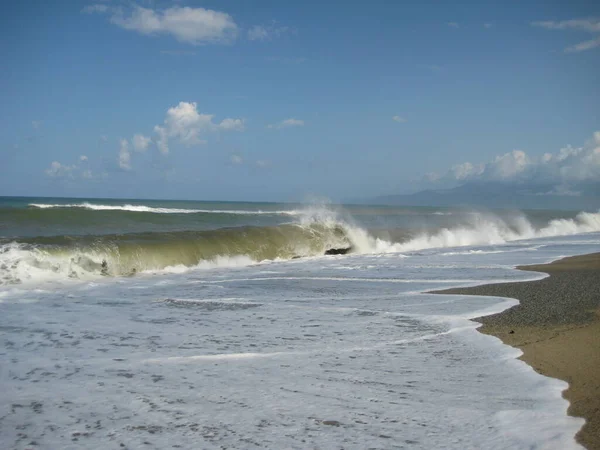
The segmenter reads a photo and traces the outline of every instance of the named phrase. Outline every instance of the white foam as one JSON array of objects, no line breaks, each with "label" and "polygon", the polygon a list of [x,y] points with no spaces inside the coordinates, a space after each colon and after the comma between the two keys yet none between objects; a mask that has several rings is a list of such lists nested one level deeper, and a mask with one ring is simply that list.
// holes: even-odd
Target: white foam
[{"label": "white foam", "polygon": [[511,220],[504,220],[492,214],[480,213],[474,213],[470,215],[469,224],[445,229],[432,233],[422,233],[407,242],[395,243],[361,236],[357,247],[359,251],[366,248],[371,252],[405,252],[436,248],[459,247],[485,245],[500,245],[509,242],[530,239],[573,235],[600,231],[600,212],[594,213],[581,212],[573,219],[558,219],[552,220],[544,227],[537,229],[522,215],[516,217]]},{"label": "white foam", "polygon": [[77,253],[62,255],[52,255],[38,248],[15,242],[0,245],[0,285],[27,283],[49,282],[92,279],[100,276],[100,271],[94,272],[100,265],[105,256],[92,250],[84,254]]},{"label": "white foam", "polygon": [[[260,445],[272,448],[339,448],[389,448],[393,443],[416,449],[445,448],[455,450],[467,448],[563,449],[578,448],[573,437],[584,421],[566,416],[567,404],[560,394],[567,384],[541,376],[516,358],[520,351],[504,346],[498,339],[474,332],[475,324],[465,318],[490,306],[490,310],[507,307],[511,301],[491,298],[410,294],[417,289],[439,287],[438,280],[466,283],[466,279],[484,281],[492,271],[479,269],[501,263],[526,264],[560,255],[596,251],[600,243],[596,234],[595,245],[553,246],[552,239],[540,253],[482,254],[456,258],[461,264],[440,264],[436,251],[400,258],[394,254],[354,256],[344,259],[344,267],[357,266],[350,279],[337,258],[304,259],[273,265],[280,274],[263,274],[264,268],[253,265],[237,269],[165,275],[159,280],[141,276],[60,288],[47,292],[21,289],[2,296],[0,321],[11,371],[0,371],[0,434],[9,447],[21,447],[34,440],[43,448],[105,448],[107,441],[130,448],[166,448],[176,442],[184,448],[246,448]],[[521,272],[507,271],[501,275],[508,280],[521,279]],[[408,283],[384,284],[403,277],[415,279]],[[23,298],[39,300],[35,305],[20,303]],[[316,280],[332,281],[323,287]]]},{"label": "white foam", "polygon": [[42,209],[59,208],[77,208],[101,211],[106,210],[155,213],[164,214],[191,214],[196,213],[219,214],[244,215],[286,215],[293,216],[301,214],[295,210],[280,210],[274,211],[252,210],[230,210],[208,209],[195,209],[165,208],[151,207],[143,205],[134,205],[130,204],[120,205],[112,205],[94,204],[86,202],[75,204],[29,204],[29,206]]}]

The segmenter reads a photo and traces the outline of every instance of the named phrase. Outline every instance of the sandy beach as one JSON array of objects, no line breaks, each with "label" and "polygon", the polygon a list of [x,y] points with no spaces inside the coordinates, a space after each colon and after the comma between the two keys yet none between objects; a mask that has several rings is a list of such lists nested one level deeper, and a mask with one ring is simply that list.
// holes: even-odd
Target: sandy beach
[{"label": "sandy beach", "polygon": [[536,281],[494,284],[440,291],[435,293],[493,296],[516,298],[521,304],[501,313],[476,319],[484,325],[478,331],[498,337],[505,343],[523,350],[522,359],[543,375],[561,379],[569,383],[569,388],[562,393],[570,403],[568,415],[585,418],[586,422],[576,437],[577,441],[588,449],[600,449],[600,253],[561,259],[550,264],[517,267],[517,269],[549,273],[549,277]]}]

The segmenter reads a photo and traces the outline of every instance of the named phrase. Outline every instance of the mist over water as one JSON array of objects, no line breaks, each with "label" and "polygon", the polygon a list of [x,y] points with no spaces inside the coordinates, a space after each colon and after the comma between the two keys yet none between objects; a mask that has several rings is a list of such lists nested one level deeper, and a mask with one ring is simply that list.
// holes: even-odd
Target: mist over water
[{"label": "mist over water", "polygon": [[[520,352],[476,331],[472,318],[504,310],[517,302],[510,299],[422,294],[438,288],[541,278],[545,275],[513,270],[514,265],[546,262],[563,256],[600,251],[599,212],[476,211],[463,209],[313,206],[234,203],[61,200],[27,199],[0,207],[0,333],[4,340],[3,361],[10,361],[10,370],[0,371],[0,435],[9,448],[25,448],[33,441],[43,448],[104,448],[114,446],[168,448],[175,443],[185,448],[374,448],[529,448],[578,449],[573,437],[584,421],[566,415],[568,404],[560,395],[567,383],[540,376],[518,358]],[[351,247],[350,255],[323,256],[326,249]]]}]

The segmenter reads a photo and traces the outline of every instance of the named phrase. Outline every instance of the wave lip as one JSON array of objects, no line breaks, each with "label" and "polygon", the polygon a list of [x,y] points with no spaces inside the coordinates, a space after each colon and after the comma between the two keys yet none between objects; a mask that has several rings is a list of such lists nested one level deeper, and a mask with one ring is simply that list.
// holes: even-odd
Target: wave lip
[{"label": "wave lip", "polygon": [[32,203],[27,206],[41,209],[64,208],[77,208],[98,211],[117,211],[144,212],[162,214],[192,214],[196,213],[217,214],[246,215],[284,215],[293,216],[300,215],[302,212],[295,210],[277,210],[273,211],[263,210],[229,210],[207,209],[164,208],[130,204],[120,205],[114,205],[94,204],[87,202],[73,204],[46,204]]}]

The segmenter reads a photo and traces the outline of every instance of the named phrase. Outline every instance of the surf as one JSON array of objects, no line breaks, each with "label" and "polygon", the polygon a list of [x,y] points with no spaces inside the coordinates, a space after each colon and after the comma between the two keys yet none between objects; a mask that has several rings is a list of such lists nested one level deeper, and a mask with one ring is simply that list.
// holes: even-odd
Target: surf
[{"label": "surf", "polygon": [[319,205],[301,210],[287,222],[271,226],[237,226],[200,230],[183,230],[152,232],[39,236],[8,238],[0,238],[0,285],[62,280],[83,280],[107,276],[118,277],[146,273],[169,272],[245,266],[267,261],[277,261],[311,257],[343,257],[347,254],[376,254],[395,253],[406,256],[413,252],[427,249],[478,246],[498,246],[515,241],[577,234],[600,231],[600,212],[582,212],[571,218],[551,219],[536,226],[522,212],[503,217],[493,213],[472,211],[462,214],[459,222],[451,227],[429,226],[409,229],[369,228],[358,223],[347,210]]}]

